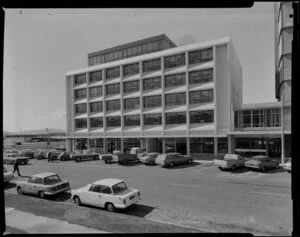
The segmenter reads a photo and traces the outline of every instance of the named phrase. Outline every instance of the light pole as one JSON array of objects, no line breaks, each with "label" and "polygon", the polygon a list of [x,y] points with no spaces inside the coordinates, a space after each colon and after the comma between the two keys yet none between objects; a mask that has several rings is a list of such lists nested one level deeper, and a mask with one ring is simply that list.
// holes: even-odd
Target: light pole
[{"label": "light pole", "polygon": [[285,158],[285,151],[284,134],[284,120],[283,103],[283,99],[284,97],[282,92],[281,99],[281,164],[284,164]]}]

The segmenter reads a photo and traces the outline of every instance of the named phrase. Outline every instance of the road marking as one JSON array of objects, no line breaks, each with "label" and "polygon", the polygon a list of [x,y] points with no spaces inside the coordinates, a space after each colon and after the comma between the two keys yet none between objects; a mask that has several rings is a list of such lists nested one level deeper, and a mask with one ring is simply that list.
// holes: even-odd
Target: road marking
[{"label": "road marking", "polygon": [[262,194],[267,195],[282,196],[287,197],[291,197],[291,195],[280,194],[272,193],[257,192],[252,192],[250,193]]}]

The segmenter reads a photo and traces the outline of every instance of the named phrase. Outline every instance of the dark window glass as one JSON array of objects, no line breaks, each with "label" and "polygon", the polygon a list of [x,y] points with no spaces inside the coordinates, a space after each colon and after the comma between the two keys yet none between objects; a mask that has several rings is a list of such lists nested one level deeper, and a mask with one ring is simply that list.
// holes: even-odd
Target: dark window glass
[{"label": "dark window glass", "polygon": [[85,74],[75,75],[75,80],[74,84],[77,85],[83,84],[86,83],[86,74],[84,73]]},{"label": "dark window glass", "polygon": [[102,96],[102,86],[98,86],[96,87],[90,87],[89,90],[90,93],[89,94],[90,98],[93,98]]},{"label": "dark window glass", "polygon": [[81,103],[83,104],[76,104],[75,107],[75,112],[76,114],[85,113],[87,112],[87,104],[85,103]]},{"label": "dark window glass", "polygon": [[149,90],[151,90],[161,88],[161,77],[155,77],[153,78],[148,78],[143,80],[143,89],[144,91]]},{"label": "dark window glass", "polygon": [[213,89],[209,89],[207,90],[193,91],[189,92],[189,98],[190,104],[205,103],[209,103],[213,102]]},{"label": "dark window glass", "polygon": [[203,70],[193,71],[189,72],[189,83],[192,84],[203,83],[213,81],[213,69],[207,69]]},{"label": "dark window glass", "polygon": [[92,58],[88,58],[88,62],[89,66],[93,66],[92,62]]},{"label": "dark window glass", "polygon": [[113,111],[120,110],[120,100],[109,100],[111,101],[106,101],[106,111]]},{"label": "dark window glass", "polygon": [[198,153],[214,153],[214,143],[213,138],[190,138],[190,152],[191,154]]},{"label": "dark window glass", "polygon": [[86,94],[87,90],[85,89],[77,89],[79,90],[75,90],[75,99],[82,99],[87,97],[87,92]]},{"label": "dark window glass", "polygon": [[165,87],[172,87],[176,86],[185,85],[186,83],[186,74],[184,73],[179,73],[181,74],[177,74],[165,76]]},{"label": "dark window glass", "polygon": [[184,54],[177,55],[166,57],[164,59],[164,65],[165,69],[178,67],[184,65],[185,65],[185,54],[183,53]]},{"label": "dark window glass", "polygon": [[116,84],[112,84],[106,85],[106,95],[120,94],[120,83],[114,83]]},{"label": "dark window glass", "polygon": [[248,111],[242,111],[242,127],[245,128],[252,127],[251,120],[251,112],[250,110]]},{"label": "dark window glass", "polygon": [[213,123],[214,121],[214,111],[212,110],[207,110],[203,111],[191,111],[190,114],[190,123]]},{"label": "dark window glass", "polygon": [[140,81],[138,80],[134,81],[124,82],[123,85],[123,89],[124,93],[135,92],[140,90]]},{"label": "dark window glass", "polygon": [[281,125],[281,110],[276,108],[274,109],[266,109],[264,115],[265,127],[280,127]]},{"label": "dark window glass", "polygon": [[186,104],[186,93],[184,92],[180,93],[168,94],[165,95],[165,104],[166,106],[170,106],[181,105]]},{"label": "dark window glass", "polygon": [[156,107],[160,107],[162,104],[161,99],[161,95],[156,95],[158,96],[152,96],[144,97],[143,100],[144,108]]},{"label": "dark window glass", "polygon": [[98,112],[102,112],[103,110],[103,102],[101,101],[97,102],[94,102],[90,103],[90,111],[91,113]]},{"label": "dark window glass", "polygon": [[253,110],[252,113],[252,119],[253,123],[252,126],[255,127],[262,127],[264,126],[263,115],[263,110]]},{"label": "dark window glass", "polygon": [[166,124],[181,124],[186,123],[186,112],[178,112],[174,113],[166,113],[165,116],[165,120]]},{"label": "dark window glass", "polygon": [[195,51],[193,52],[189,52],[189,64],[192,64],[205,62],[213,60],[213,52],[212,48],[210,48],[208,49]]},{"label": "dark window glass", "polygon": [[98,118],[90,118],[90,127],[95,128],[99,128],[103,127],[103,118],[102,118],[96,117]]},{"label": "dark window glass", "polygon": [[124,109],[139,109],[140,107],[140,98],[138,97],[139,98],[134,98],[124,99]]},{"label": "dark window glass", "polygon": [[137,74],[139,73],[139,63],[133,63],[135,64],[125,65],[123,67],[123,75],[125,76]]},{"label": "dark window glass", "polygon": [[102,79],[102,71],[96,71],[94,72],[90,72],[89,76],[91,77],[89,79],[90,83],[91,83],[99,81],[103,80]]},{"label": "dark window glass", "polygon": [[159,70],[161,69],[161,60],[159,57],[159,59],[148,61],[143,62],[143,72],[147,72]]},{"label": "dark window glass", "polygon": [[106,79],[110,79],[119,77],[120,75],[120,68],[118,67],[113,67],[115,68],[106,69]]},{"label": "dark window glass", "polygon": [[218,153],[221,154],[226,154],[228,151],[228,138],[218,138],[218,145],[217,143],[218,149]]},{"label": "dark window glass", "polygon": [[112,127],[121,126],[121,121],[120,116],[112,116],[110,117],[106,117],[107,127]]},{"label": "dark window glass", "polygon": [[144,125],[161,125],[162,123],[162,115],[160,114],[147,114],[145,115],[144,116]]},{"label": "dark window glass", "polygon": [[81,118],[83,119],[75,119],[75,127],[78,128],[87,128],[87,119],[85,118]]},{"label": "dark window glass", "polygon": [[110,187],[103,185],[101,185],[101,193],[107,194],[111,194],[112,192],[110,188]]},{"label": "dark window glass", "polygon": [[124,116],[124,126],[140,126],[140,115],[131,115],[129,116]]}]

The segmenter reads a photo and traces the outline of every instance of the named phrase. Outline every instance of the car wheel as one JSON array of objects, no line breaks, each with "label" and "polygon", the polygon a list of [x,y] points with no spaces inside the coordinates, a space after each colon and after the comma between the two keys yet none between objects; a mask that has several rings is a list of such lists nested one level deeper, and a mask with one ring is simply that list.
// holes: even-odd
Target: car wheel
[{"label": "car wheel", "polygon": [[43,159],[43,157],[41,156],[39,156],[38,159]]},{"label": "car wheel", "polygon": [[174,167],[174,163],[172,161],[170,164],[170,167]]},{"label": "car wheel", "polygon": [[17,191],[19,195],[22,195],[23,193],[23,191],[21,187],[17,187]]},{"label": "car wheel", "polygon": [[154,165],[154,161],[152,161],[148,164],[153,165]]},{"label": "car wheel", "polygon": [[218,167],[222,172],[223,168],[221,167]]},{"label": "car wheel", "polygon": [[261,171],[263,172],[267,171],[266,170],[265,166],[262,166]]},{"label": "car wheel", "polygon": [[188,164],[192,164],[192,162],[194,161],[190,160],[189,159]]},{"label": "car wheel", "polygon": [[81,205],[81,201],[79,197],[77,196],[75,196],[74,199],[73,199],[76,206],[80,206]]},{"label": "car wheel", "polygon": [[76,159],[76,162],[80,162],[81,160],[78,156]]},{"label": "car wheel", "polygon": [[40,198],[44,199],[45,197],[45,195],[43,191],[39,191],[39,193],[38,193]]},{"label": "car wheel", "polygon": [[98,156],[94,156],[94,160],[98,159],[99,157]]},{"label": "car wheel", "polygon": [[111,203],[107,203],[106,206],[106,210],[110,212],[114,212],[115,210],[115,208],[113,204]]},{"label": "car wheel", "polygon": [[232,169],[232,171],[236,170],[236,166],[234,164],[231,169]]}]

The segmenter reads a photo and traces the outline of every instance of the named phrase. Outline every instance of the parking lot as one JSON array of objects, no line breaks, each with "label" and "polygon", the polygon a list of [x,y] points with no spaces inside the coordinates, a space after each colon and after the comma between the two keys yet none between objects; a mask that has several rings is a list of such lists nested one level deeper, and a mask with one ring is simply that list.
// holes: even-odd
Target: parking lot
[{"label": "parking lot", "polygon": [[[73,161],[54,161],[50,163],[45,160],[39,160],[31,159],[29,164],[25,166],[20,166],[20,171],[23,177],[19,177],[15,180],[27,179],[30,175],[43,172],[57,172],[61,178],[69,180],[72,190],[103,178],[117,178],[125,180],[129,187],[140,189],[142,200],[127,210],[119,211],[112,215],[124,215],[149,221],[164,223],[170,223],[200,231],[223,232],[248,232],[261,235],[290,235],[292,225],[291,175],[281,169],[271,170],[263,173],[249,170],[245,168],[234,171],[222,171],[208,163],[193,162],[192,164],[179,166],[172,168],[163,168],[159,166],[148,166],[141,164],[134,164],[123,166],[116,164],[105,164],[102,160],[86,161],[78,163]],[[63,204],[70,207],[75,208],[69,192],[46,201],[55,206]],[[41,203],[37,197],[17,196],[15,185],[13,183],[6,186],[6,203],[13,205],[7,195],[12,195],[16,198],[30,198],[31,203]],[[90,216],[94,213],[106,213],[106,211],[91,207],[86,207]],[[113,233],[113,224],[104,227]],[[8,170],[12,171],[12,166],[4,165]],[[156,232],[149,227],[146,232]],[[129,227],[122,232],[131,232]]]}]

